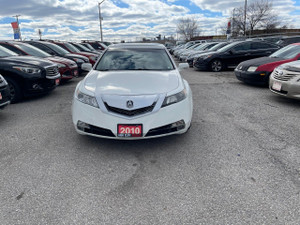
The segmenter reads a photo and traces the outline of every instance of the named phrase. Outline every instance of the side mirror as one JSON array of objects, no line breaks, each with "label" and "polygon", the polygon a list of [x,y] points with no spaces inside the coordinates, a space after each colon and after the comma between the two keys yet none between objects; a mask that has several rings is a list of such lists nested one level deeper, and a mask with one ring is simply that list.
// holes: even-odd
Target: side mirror
[{"label": "side mirror", "polygon": [[178,68],[180,72],[181,71],[185,69],[189,68],[189,64],[187,63],[179,63],[179,64]]},{"label": "side mirror", "polygon": [[84,63],[81,65],[81,69],[85,71],[91,71],[92,70],[92,66],[91,63]]}]

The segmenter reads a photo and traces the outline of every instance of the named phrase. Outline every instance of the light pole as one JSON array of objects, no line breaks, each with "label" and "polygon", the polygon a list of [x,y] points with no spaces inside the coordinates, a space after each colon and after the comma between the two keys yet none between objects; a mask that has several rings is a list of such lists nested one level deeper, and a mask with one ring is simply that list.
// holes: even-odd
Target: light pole
[{"label": "light pole", "polygon": [[22,42],[20,27],[19,24],[18,16],[19,17],[22,15],[14,15],[16,16],[12,16],[17,18],[16,19],[18,25],[19,33],[19,37]]},{"label": "light pole", "polygon": [[247,8],[247,0],[245,0],[244,13],[244,36],[246,36],[246,22]]},{"label": "light pole", "polygon": [[103,38],[102,27],[102,21],[103,19],[101,15],[101,9],[100,5],[106,0],[102,0],[102,1],[98,3],[99,15],[100,29],[101,42],[103,42]]}]

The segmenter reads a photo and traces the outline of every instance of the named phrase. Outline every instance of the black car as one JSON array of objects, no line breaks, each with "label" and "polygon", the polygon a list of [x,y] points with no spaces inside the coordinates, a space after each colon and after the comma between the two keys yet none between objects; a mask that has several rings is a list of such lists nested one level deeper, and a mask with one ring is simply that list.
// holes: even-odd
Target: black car
[{"label": "black car", "polygon": [[31,56],[19,56],[13,52],[1,46],[0,47],[0,72],[7,82],[9,86],[11,97],[11,102],[14,103],[20,101],[24,97],[35,95],[38,95],[43,93],[47,93],[54,89],[58,85],[60,81],[60,74],[58,70],[58,66],[50,61]]},{"label": "black car", "polygon": [[271,54],[280,48],[280,46],[271,43],[260,41],[238,41],[227,45],[217,51],[203,54],[199,57],[194,59],[193,66],[198,69],[203,70],[211,70],[217,72],[227,68],[235,68],[240,62],[251,59],[259,57],[267,56]]},{"label": "black car", "polygon": [[10,104],[11,97],[10,94],[10,90],[8,84],[2,75],[0,73],[0,109],[2,109],[9,104]]},{"label": "black car", "polygon": [[70,59],[76,62],[77,65],[79,70],[79,74],[83,72],[82,68],[82,64],[85,63],[89,63],[89,59],[86,57],[78,54],[74,54],[69,52],[61,47],[53,43],[48,42],[44,41],[29,41],[25,42],[28,43],[44,51],[53,56],[58,56]]},{"label": "black car", "polygon": [[186,60],[186,61],[189,65],[189,67],[193,68],[193,64],[194,58],[198,58],[200,56],[205,53],[212,52],[216,51],[229,44],[228,42],[223,42],[219,43],[206,50],[200,51],[198,53],[198,51],[194,53],[189,55]]}]

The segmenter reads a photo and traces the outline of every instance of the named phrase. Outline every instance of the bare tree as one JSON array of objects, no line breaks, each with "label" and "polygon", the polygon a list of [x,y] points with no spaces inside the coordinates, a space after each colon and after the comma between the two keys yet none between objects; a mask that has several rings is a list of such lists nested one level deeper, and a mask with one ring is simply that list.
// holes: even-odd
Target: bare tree
[{"label": "bare tree", "polygon": [[200,33],[198,23],[196,19],[194,18],[181,18],[178,23],[177,26],[177,30],[178,34],[183,35],[186,41],[190,40],[194,37],[199,35]]},{"label": "bare tree", "polygon": [[279,19],[275,12],[274,12],[272,3],[267,0],[258,0],[248,5],[246,13],[246,25],[244,19],[245,10],[244,6],[239,7],[234,9],[232,17],[235,29],[236,30],[232,31],[238,34],[246,30],[249,34],[252,34],[254,29],[273,29],[279,26],[280,24]]}]

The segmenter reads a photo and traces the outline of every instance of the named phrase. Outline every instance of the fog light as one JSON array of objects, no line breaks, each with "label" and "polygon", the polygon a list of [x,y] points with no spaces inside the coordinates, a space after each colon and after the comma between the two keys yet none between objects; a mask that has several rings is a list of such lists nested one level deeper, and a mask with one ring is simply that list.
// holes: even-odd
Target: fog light
[{"label": "fog light", "polygon": [[78,121],[77,124],[77,128],[82,131],[84,131],[86,129],[90,129],[90,125],[81,121]]},{"label": "fog light", "polygon": [[33,84],[32,87],[34,90],[42,90],[43,88],[38,84]]},{"label": "fog light", "polygon": [[184,120],[181,120],[176,122],[172,124],[171,123],[171,128],[177,128],[177,130],[181,130],[185,128],[185,124]]},{"label": "fog light", "polygon": [[261,73],[260,76],[265,76],[266,74],[265,73]]}]

